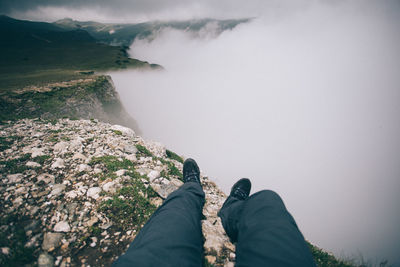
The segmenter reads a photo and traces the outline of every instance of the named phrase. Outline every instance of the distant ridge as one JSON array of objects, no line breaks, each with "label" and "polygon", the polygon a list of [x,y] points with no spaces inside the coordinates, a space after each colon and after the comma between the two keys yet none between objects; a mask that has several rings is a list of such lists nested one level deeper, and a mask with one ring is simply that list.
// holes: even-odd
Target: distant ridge
[{"label": "distant ridge", "polygon": [[134,23],[123,24],[113,23],[102,23],[91,21],[78,21],[68,18],[64,18],[53,23],[57,26],[67,30],[79,29],[83,29],[87,31],[98,40],[105,43],[113,45],[122,45],[127,46],[131,45],[135,38],[146,38],[164,29],[169,28],[186,31],[195,34],[201,32],[201,30],[206,28],[210,24],[214,25],[215,34],[219,34],[227,30],[231,30],[240,24],[249,22],[251,18],[223,20],[209,19],[200,19],[181,21],[154,21],[134,24]]}]

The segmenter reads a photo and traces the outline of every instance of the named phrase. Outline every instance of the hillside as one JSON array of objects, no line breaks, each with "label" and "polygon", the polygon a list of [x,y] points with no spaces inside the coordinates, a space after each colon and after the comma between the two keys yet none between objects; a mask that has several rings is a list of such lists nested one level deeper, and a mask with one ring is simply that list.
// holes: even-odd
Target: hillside
[{"label": "hillside", "polygon": [[52,83],[41,86],[27,86],[14,91],[0,94],[0,121],[13,120],[28,118],[54,119],[67,117],[72,118],[97,119],[106,122],[123,125],[131,128],[140,134],[140,130],[136,122],[125,110],[121,102],[110,77],[106,76],[90,75],[90,77],[83,79]]},{"label": "hillside", "polygon": [[240,24],[249,22],[251,19],[214,20],[216,19],[203,19],[183,21],[157,21],[133,24],[100,23],[91,21],[76,21],[68,18],[54,22],[54,25],[69,30],[76,30],[81,29],[87,31],[98,40],[106,44],[117,45],[130,46],[135,39],[135,38],[144,39],[156,34],[160,31],[167,28],[186,31],[196,36],[201,34],[203,29],[213,30],[215,35],[227,30],[231,30]]},{"label": "hillside", "polygon": [[39,86],[51,82],[56,82],[74,79],[83,79],[88,77],[95,71],[104,71],[131,68],[151,68],[155,69],[160,68],[160,66],[130,58],[127,53],[127,47],[119,46],[112,46],[100,43],[86,31],[79,29],[67,30],[50,23],[25,21],[13,19],[5,16],[0,16],[0,55],[0,91],[7,91],[34,84]]},{"label": "hillside", "polygon": [[[128,128],[100,122],[96,120],[74,120],[64,119],[53,122],[42,120],[25,120],[5,124],[0,127],[1,155],[0,205],[1,209],[0,241],[3,252],[0,257],[0,266],[21,266],[28,263],[39,262],[39,267],[44,262],[56,262],[56,266],[107,266],[124,251],[148,218],[167,195],[181,185],[182,159],[159,144],[145,141]],[[206,240],[205,244],[206,258],[217,265],[231,261],[234,256],[234,246],[228,242],[216,213],[226,197],[207,177],[203,176],[202,181],[207,200],[204,210],[203,228]]]}]

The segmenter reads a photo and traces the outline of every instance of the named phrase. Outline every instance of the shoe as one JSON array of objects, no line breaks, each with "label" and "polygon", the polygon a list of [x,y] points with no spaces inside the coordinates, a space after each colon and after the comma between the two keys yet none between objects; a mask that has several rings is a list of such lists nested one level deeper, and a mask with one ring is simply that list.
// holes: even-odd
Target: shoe
[{"label": "shoe", "polygon": [[184,183],[189,182],[195,182],[201,184],[200,181],[200,171],[198,166],[195,160],[194,160],[190,158],[188,159],[186,159],[183,165],[183,179]]},{"label": "shoe", "polygon": [[244,200],[247,199],[250,193],[251,188],[251,184],[250,180],[246,178],[242,178],[233,185],[230,194],[230,196],[234,197],[240,200]]}]

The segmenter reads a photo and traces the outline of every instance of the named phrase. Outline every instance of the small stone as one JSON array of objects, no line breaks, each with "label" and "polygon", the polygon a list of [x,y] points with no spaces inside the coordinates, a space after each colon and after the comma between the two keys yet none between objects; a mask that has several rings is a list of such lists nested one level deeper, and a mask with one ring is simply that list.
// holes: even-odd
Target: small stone
[{"label": "small stone", "polygon": [[78,205],[78,203],[74,202],[70,203],[69,202],[66,206],[67,210],[69,215],[71,215],[75,214],[75,211]]},{"label": "small stone", "polygon": [[53,233],[49,232],[44,234],[44,237],[42,245],[42,249],[46,251],[49,251],[58,247],[61,245],[61,240],[63,236],[63,234],[61,233]]},{"label": "small stone", "polygon": [[18,183],[22,180],[23,176],[23,174],[19,173],[17,174],[13,174],[7,175],[7,179],[9,183]]},{"label": "small stone", "polygon": [[54,261],[52,256],[51,256],[47,253],[41,253],[38,259],[38,266],[41,267],[53,267],[54,265]]},{"label": "small stone", "polygon": [[127,155],[125,158],[131,161],[136,161],[137,160],[136,155],[137,154],[129,154],[131,155]]},{"label": "small stone", "polygon": [[228,262],[223,266],[226,267],[234,267],[235,266],[234,262]]},{"label": "small stone", "polygon": [[68,223],[69,222],[64,221],[60,221],[62,222],[59,222],[55,225],[53,230],[56,232],[68,232],[70,231],[70,227]]},{"label": "small stone", "polygon": [[97,217],[93,217],[88,221],[87,220],[86,225],[90,227],[97,223],[99,220]]},{"label": "small stone", "polygon": [[160,172],[156,171],[157,170],[154,170],[150,171],[147,175],[147,176],[150,180],[151,181],[152,181],[157,178],[160,177]]},{"label": "small stone", "polygon": [[155,197],[150,199],[150,203],[156,206],[157,207],[161,206],[163,202],[162,198],[158,197]]},{"label": "small stone", "polygon": [[77,154],[76,152],[72,158],[74,160],[79,160],[86,161],[87,157],[81,153],[78,152]]},{"label": "small stone", "polygon": [[60,263],[62,259],[62,256],[58,256],[56,257],[55,266],[58,266]]},{"label": "small stone", "polygon": [[78,172],[87,172],[91,171],[91,167],[89,165],[85,164],[80,164],[78,168]]},{"label": "small stone", "polygon": [[128,153],[129,154],[136,154],[138,151],[136,147],[137,146],[131,145],[125,145],[124,148],[124,152]]},{"label": "small stone", "polygon": [[55,184],[52,189],[51,193],[49,193],[53,196],[57,196],[59,195],[65,190],[66,186],[63,184]]},{"label": "small stone", "polygon": [[125,174],[126,170],[122,169],[117,171],[116,170],[115,174],[120,177],[121,176],[123,176]]},{"label": "small stone", "polygon": [[116,192],[115,183],[114,181],[109,181],[111,182],[108,182],[102,186],[102,189],[106,192],[114,193]]},{"label": "small stone", "polygon": [[95,247],[97,243],[97,237],[92,237],[91,240],[92,238],[92,243],[90,245],[91,247]]},{"label": "small stone", "polygon": [[135,132],[131,129],[120,125],[114,125],[110,127],[112,128],[111,129],[115,131],[119,131],[124,135],[128,136],[129,137],[133,137],[135,136]]},{"label": "small stone", "polygon": [[13,205],[18,206],[20,206],[23,202],[23,198],[21,197],[16,198],[13,202],[12,200],[13,204]]},{"label": "small stone", "polygon": [[10,251],[10,248],[8,247],[2,247],[1,250],[2,254],[7,255],[9,255]]},{"label": "small stone", "polygon": [[208,263],[213,264],[216,262],[216,257],[212,255],[209,255],[205,256],[205,257],[208,262]]},{"label": "small stone", "polygon": [[178,187],[171,183],[164,183],[160,184],[156,183],[151,184],[151,186],[158,195],[164,199],[166,199],[170,193],[171,193],[177,189]]},{"label": "small stone", "polygon": [[54,145],[53,149],[55,153],[61,153],[65,152],[66,148],[67,150],[68,144],[68,143],[64,141],[62,141]]},{"label": "small stone", "polygon": [[33,207],[30,211],[30,214],[33,215],[34,215],[39,211],[39,207],[35,207],[37,206]]},{"label": "small stone", "polygon": [[15,194],[26,194],[28,191],[29,190],[25,187],[23,186],[21,187],[16,190],[15,189]]},{"label": "small stone", "polygon": [[55,181],[55,176],[47,173],[42,173],[44,174],[40,174],[37,178],[38,183],[39,182],[42,181],[46,183],[54,183]]},{"label": "small stone", "polygon": [[52,165],[51,166],[52,169],[60,168],[64,168],[65,167],[64,162],[64,160],[60,158],[56,158]]},{"label": "small stone", "polygon": [[87,192],[87,197],[91,197],[91,198],[95,199],[99,198],[99,193],[100,193],[102,189],[99,187],[91,187],[93,188],[89,188]]},{"label": "small stone", "polygon": [[26,164],[27,167],[41,167],[41,165],[39,163],[31,161],[28,161]]},{"label": "small stone", "polygon": [[75,191],[70,191],[66,193],[65,196],[67,198],[73,199],[77,197],[78,195],[79,194]]},{"label": "small stone", "polygon": [[39,148],[35,147],[30,150],[31,156],[33,158],[35,158],[39,156],[44,156],[45,154],[43,152],[44,148]]},{"label": "small stone", "polygon": [[67,243],[62,244],[61,249],[64,250],[68,249],[69,245],[69,242],[65,242]]}]

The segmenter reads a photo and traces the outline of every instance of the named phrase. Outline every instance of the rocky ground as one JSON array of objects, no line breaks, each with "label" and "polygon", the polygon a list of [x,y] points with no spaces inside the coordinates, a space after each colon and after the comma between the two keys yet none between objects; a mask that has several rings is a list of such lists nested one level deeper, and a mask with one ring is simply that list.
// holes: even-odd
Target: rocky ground
[{"label": "rocky ground", "polygon": [[[25,119],[0,125],[0,248],[0,266],[110,266],[113,261],[125,251],[145,222],[167,195],[181,185],[182,158],[157,143],[147,141],[136,135],[131,129],[94,120],[77,120],[63,119],[57,120]],[[216,266],[233,266],[234,256],[234,247],[229,241],[216,214],[226,197],[208,177],[202,175],[202,185],[207,197],[203,212],[205,217],[202,222],[203,228],[206,266],[212,264]]]}]

